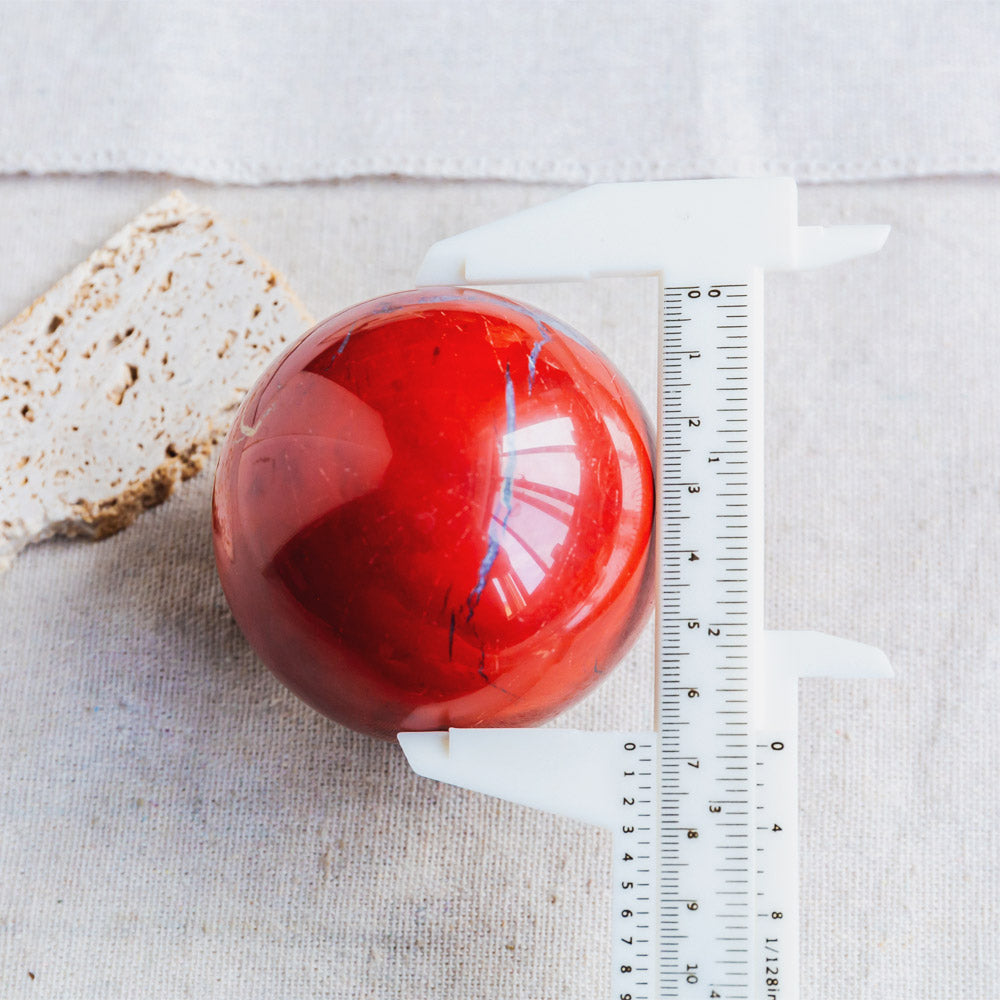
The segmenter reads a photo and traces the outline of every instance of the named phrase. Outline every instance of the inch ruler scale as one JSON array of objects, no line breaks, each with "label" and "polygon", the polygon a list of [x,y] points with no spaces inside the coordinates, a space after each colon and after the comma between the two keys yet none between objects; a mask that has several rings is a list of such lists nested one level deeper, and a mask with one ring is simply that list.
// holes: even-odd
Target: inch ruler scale
[{"label": "inch ruler scale", "polygon": [[418,272],[418,284],[472,284],[572,280],[614,275],[660,276],[656,657],[655,726],[652,732],[593,733],[558,729],[478,729],[398,735],[407,758],[416,773],[609,828],[613,834],[612,1000],[792,1000],[798,998],[797,683],[800,676],[891,677],[887,658],[873,647],[812,632],[771,632],[763,630],[762,289],[764,270],[819,267],[879,250],[889,232],[887,226],[798,227],[796,183],[789,179],[733,179],[596,185],[435,244]]}]

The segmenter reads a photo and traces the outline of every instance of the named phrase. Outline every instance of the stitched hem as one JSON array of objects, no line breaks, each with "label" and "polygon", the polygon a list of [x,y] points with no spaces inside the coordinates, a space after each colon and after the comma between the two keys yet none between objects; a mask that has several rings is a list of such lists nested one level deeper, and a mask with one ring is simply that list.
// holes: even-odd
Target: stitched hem
[{"label": "stitched hem", "polygon": [[1000,156],[978,157],[970,156],[941,159],[887,157],[855,162],[766,159],[739,157],[681,162],[632,159],[587,162],[522,158],[450,157],[356,157],[307,162],[290,167],[282,164],[209,157],[181,157],[172,162],[109,151],[100,154],[0,157],[0,175],[42,175],[112,173],[162,173],[200,181],[254,185],[393,176],[414,179],[487,180],[545,183],[589,183],[611,181],[759,175],[787,175],[811,182],[866,181],[941,176],[976,176],[1000,174]]}]

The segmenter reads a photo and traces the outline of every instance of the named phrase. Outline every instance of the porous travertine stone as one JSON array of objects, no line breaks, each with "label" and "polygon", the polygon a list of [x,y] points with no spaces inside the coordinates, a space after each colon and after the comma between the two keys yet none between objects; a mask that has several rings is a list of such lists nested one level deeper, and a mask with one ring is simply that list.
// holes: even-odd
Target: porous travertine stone
[{"label": "porous travertine stone", "polygon": [[141,214],[0,331],[0,570],[6,569],[22,547],[58,533],[103,538],[131,524],[142,511],[165,500],[177,482],[198,472],[229,426],[240,400],[269,362],[313,324],[307,312],[274,269],[225,232],[213,214],[173,192]]}]

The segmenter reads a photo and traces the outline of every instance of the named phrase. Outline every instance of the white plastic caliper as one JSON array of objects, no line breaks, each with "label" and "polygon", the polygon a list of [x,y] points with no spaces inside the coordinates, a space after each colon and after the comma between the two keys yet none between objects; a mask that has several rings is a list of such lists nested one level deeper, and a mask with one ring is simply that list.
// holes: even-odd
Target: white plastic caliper
[{"label": "white plastic caliper", "polygon": [[799,227],[796,185],[791,179],[736,179],[596,185],[435,244],[418,273],[419,284],[476,284],[576,280],[615,275],[658,275],[660,282],[660,370],[657,455],[657,658],[654,732],[595,733],[552,729],[477,729],[399,734],[412,769],[422,775],[610,828],[614,833],[612,991],[613,1000],[794,1000],[798,996],[797,681],[800,676],[887,677],[892,672],[884,655],[872,647],[812,632],[776,632],[763,630],[762,274],[766,269],[807,269],[878,251],[889,233],[886,226]]}]

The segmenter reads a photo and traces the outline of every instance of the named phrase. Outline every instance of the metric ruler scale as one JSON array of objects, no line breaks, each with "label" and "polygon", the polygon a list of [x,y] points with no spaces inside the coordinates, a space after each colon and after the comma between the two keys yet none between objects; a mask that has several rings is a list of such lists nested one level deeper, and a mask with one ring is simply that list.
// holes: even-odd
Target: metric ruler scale
[{"label": "metric ruler scale", "polygon": [[657,557],[657,658],[653,732],[594,733],[550,728],[403,733],[398,738],[413,769],[423,775],[603,826],[613,834],[612,884],[611,1000],[795,1000],[798,996],[797,685],[800,675],[889,677],[886,657],[872,647],[812,632],[776,632],[763,630],[762,289],[764,271],[826,265],[878,250],[889,231],[883,226],[799,227],[795,183],[788,179],[734,179],[597,185],[435,244],[418,273],[419,284],[470,284],[587,279],[607,275],[658,275],[660,282]]},{"label": "metric ruler scale", "polygon": [[[764,860],[757,853],[757,772],[752,690],[754,657],[762,631],[761,538],[762,509],[759,471],[761,349],[756,320],[761,281],[759,273],[743,280],[694,285],[666,285],[662,291],[659,429],[659,561],[657,720],[659,779],[659,997],[748,998],[754,975],[757,876]],[[785,902],[781,914],[791,922],[795,908]]]}]

